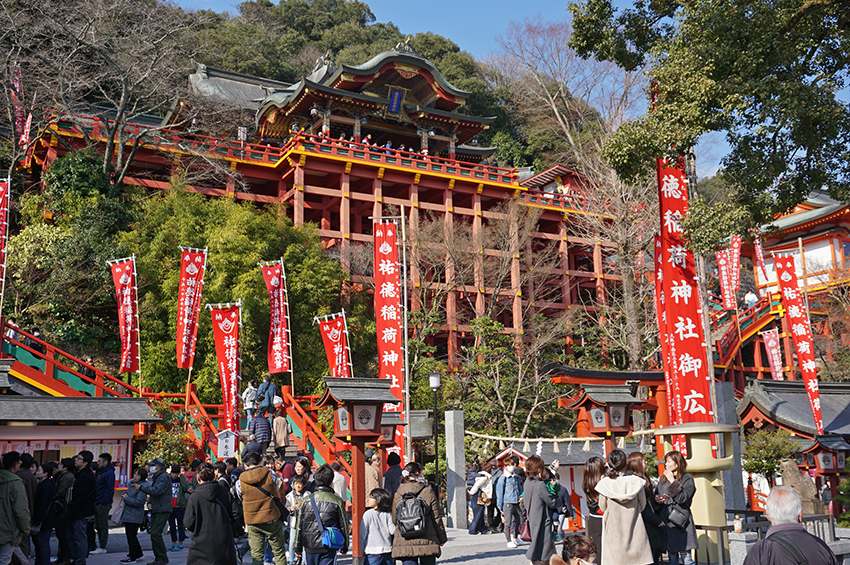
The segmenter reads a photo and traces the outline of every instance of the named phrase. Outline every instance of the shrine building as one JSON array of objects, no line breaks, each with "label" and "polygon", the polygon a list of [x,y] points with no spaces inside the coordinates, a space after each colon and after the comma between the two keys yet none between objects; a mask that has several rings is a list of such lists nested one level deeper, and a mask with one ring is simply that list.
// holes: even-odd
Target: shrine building
[{"label": "shrine building", "polygon": [[[469,321],[484,311],[485,301],[497,299],[512,306],[501,310],[499,320],[510,333],[520,334],[529,307],[550,316],[575,308],[593,315],[597,304],[606,300],[607,286],[619,284],[619,276],[605,271],[605,261],[616,253],[615,244],[576,236],[572,229],[578,215],[587,212],[583,192],[587,180],[565,167],[557,166],[522,180],[519,171],[493,165],[493,149],[479,146],[476,139],[495,119],[462,113],[471,94],[452,86],[432,63],[417,54],[409,44],[402,43],[358,66],[338,65],[328,56],[319,59],[312,73],[292,85],[199,65],[188,81],[194,91],[255,115],[255,122],[233,127],[233,138],[223,139],[138,123],[128,126],[128,133],[149,130],[124,182],[154,189],[169,189],[171,175],[178,166],[198,167],[207,161],[233,173],[221,182],[198,181],[185,189],[215,197],[230,197],[263,205],[283,203],[294,225],[315,224],[327,250],[353,271],[352,257],[370,252],[373,217],[393,215],[403,208],[409,234],[424,220],[443,222],[449,232],[461,223],[476,233],[501,214],[494,209],[510,201],[540,210],[534,245],[556,245],[560,264],[547,281],[557,290],[542,303],[525,304],[522,271],[532,267],[527,258],[486,247],[476,251],[484,258],[505,256],[510,262],[510,289],[492,287],[483,275],[472,283],[440,295],[447,318],[434,339],[450,362],[470,335]],[[87,136],[103,151],[105,117],[59,116],[38,145],[30,165],[35,175],[72,148],[84,148]],[[418,280],[414,269],[409,282],[426,288],[436,281]],[[178,108],[158,126],[177,122]]]}]

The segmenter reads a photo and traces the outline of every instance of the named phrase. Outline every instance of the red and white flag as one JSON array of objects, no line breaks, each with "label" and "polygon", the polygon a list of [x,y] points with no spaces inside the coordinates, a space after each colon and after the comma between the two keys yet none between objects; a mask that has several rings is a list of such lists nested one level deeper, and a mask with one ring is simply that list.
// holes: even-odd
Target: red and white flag
[{"label": "red and white flag", "polygon": [[736,291],[740,290],[740,265],[741,243],[741,236],[737,235],[732,235],[730,238],[730,247],[728,251],[728,255],[730,268],[731,282],[733,290]]},{"label": "red and white flag", "polygon": [[10,89],[11,98],[13,103],[15,116],[15,136],[22,140],[24,134],[25,122],[25,111],[23,105],[23,95],[21,79],[21,72],[20,65],[16,64],[12,70]]},{"label": "red and white flag", "polygon": [[0,295],[1,297],[5,287],[2,283],[5,279],[6,274],[7,254],[8,226],[10,203],[11,184],[10,179],[0,180],[0,268],[2,268],[2,273],[0,273]]},{"label": "red and white flag", "polygon": [[[400,402],[396,404],[388,403],[384,405],[383,411],[403,411],[403,393],[404,369],[403,343],[404,337],[401,282],[400,278],[397,225],[392,222],[375,222],[374,227],[374,260],[375,304],[377,339],[379,366],[379,378],[391,379],[390,390]],[[396,429],[396,447],[392,448],[405,462],[403,433],[400,429]]]},{"label": "red and white flag", "polygon": [[281,258],[281,262],[269,263],[264,263],[260,265],[269,296],[271,316],[267,356],[269,373],[288,372],[292,370],[289,312],[285,269]]},{"label": "red and white flag", "polygon": [[225,429],[236,431],[239,420],[239,407],[238,403],[241,377],[240,372],[240,347],[241,303],[234,304],[207,305],[211,312],[217,361],[219,369],[225,412]]},{"label": "red and white flag", "polygon": [[177,321],[177,367],[183,369],[191,369],[193,365],[196,344],[198,320],[201,307],[202,290],[207,256],[207,249],[181,248],[181,265],[179,285]]},{"label": "red and white flag", "polygon": [[350,377],[350,351],[348,345],[348,332],[344,312],[317,318],[322,336],[330,371],[330,377]]},{"label": "red and white flag", "polygon": [[774,329],[761,333],[764,343],[772,378],[774,380],[783,380],[783,372],[784,374],[778,329]]},{"label": "red and white flag", "polygon": [[718,278],[720,283],[723,307],[726,310],[734,310],[736,307],[736,299],[733,284],[728,250],[724,250],[715,252],[718,274]]},{"label": "red and white flag", "polygon": [[714,370],[706,363],[706,347],[693,253],[687,248],[680,221],[688,212],[688,194],[686,177],[680,164],[658,160],[658,185],[661,221],[660,252],[662,296],[661,304],[664,311],[669,345],[665,359],[665,373],[672,377],[668,387],[675,417],[671,423],[701,422],[710,421],[714,418],[711,401],[711,376]]},{"label": "red and white flag", "polygon": [[121,361],[119,371],[129,373],[139,371],[139,332],[135,256],[107,262],[111,270],[114,283],[118,306]]},{"label": "red and white flag", "polygon": [[763,248],[759,237],[755,237],[754,242],[755,256],[756,254],[757,261],[763,275],[765,282],[767,282],[768,275],[767,274],[765,261],[764,256]]},{"label": "red and white flag", "polygon": [[795,348],[799,365],[810,403],[818,435],[823,435],[823,428],[819,395],[819,389],[812,334],[808,316],[804,306],[797,278],[794,258],[790,256],[777,257],[773,260],[776,266],[783,308],[785,309]]}]

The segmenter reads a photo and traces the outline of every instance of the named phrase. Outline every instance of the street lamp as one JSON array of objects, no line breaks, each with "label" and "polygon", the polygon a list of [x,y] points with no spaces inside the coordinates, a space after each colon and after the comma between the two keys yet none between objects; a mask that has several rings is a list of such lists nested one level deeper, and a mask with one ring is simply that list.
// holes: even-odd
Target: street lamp
[{"label": "street lamp", "polygon": [[434,399],[434,412],[433,416],[434,424],[433,436],[435,452],[435,485],[437,494],[439,498],[439,466],[438,441],[438,431],[437,424],[438,420],[437,415],[437,390],[439,389],[441,376],[439,372],[429,373],[429,379],[430,387],[433,391]]}]

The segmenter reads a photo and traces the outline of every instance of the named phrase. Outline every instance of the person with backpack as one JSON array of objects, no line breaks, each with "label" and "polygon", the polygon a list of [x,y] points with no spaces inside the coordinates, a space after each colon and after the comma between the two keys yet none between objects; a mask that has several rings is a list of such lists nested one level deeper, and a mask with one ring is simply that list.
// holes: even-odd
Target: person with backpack
[{"label": "person with backpack", "polygon": [[255,417],[263,416],[267,418],[270,426],[273,425],[274,411],[274,398],[281,395],[279,388],[270,380],[270,374],[263,375],[263,381],[257,390],[256,401],[256,412]]},{"label": "person with backpack", "polygon": [[392,558],[402,562],[402,565],[436,565],[436,560],[441,554],[441,546],[446,543],[447,538],[438,497],[422,475],[422,468],[419,463],[411,462],[404,467],[401,483],[394,497],[393,504],[393,521],[396,526],[396,533],[393,538]]},{"label": "person with backpack", "polygon": [[392,538],[396,530],[395,526],[392,520],[392,503],[393,495],[386,489],[373,489],[366,500],[366,510],[361,521],[360,536],[361,547],[366,558],[366,565],[395,565],[392,556]]}]

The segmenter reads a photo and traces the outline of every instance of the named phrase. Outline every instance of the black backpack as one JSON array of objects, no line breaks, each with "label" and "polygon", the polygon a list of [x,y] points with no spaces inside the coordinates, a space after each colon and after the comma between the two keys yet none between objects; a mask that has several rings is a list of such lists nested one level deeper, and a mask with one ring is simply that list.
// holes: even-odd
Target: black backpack
[{"label": "black backpack", "polygon": [[404,539],[415,539],[424,537],[426,530],[426,521],[430,510],[428,505],[418,496],[427,485],[425,485],[415,493],[405,493],[396,508],[396,514],[397,530]]}]

